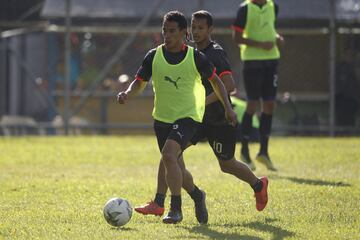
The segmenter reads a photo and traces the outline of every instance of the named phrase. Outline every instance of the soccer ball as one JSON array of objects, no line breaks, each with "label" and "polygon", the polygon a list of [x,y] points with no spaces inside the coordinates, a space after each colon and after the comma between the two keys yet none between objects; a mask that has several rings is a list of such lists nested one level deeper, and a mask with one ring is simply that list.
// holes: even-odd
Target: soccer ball
[{"label": "soccer ball", "polygon": [[116,227],[122,226],[129,222],[132,216],[132,208],[130,204],[126,199],[120,198],[114,197],[116,198],[112,198],[106,202],[106,203],[103,210],[104,217],[109,224]]}]

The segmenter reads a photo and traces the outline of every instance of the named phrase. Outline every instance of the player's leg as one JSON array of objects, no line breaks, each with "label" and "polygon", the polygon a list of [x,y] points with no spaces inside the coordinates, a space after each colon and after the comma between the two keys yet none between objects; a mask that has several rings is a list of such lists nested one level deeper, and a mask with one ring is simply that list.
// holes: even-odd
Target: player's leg
[{"label": "player's leg", "polygon": [[271,129],[273,116],[273,112],[275,108],[275,101],[271,100],[266,100],[268,101],[263,101],[263,110],[260,117],[259,137],[260,143],[260,149],[259,154],[268,155],[268,144],[271,133]]},{"label": "player's leg", "polygon": [[257,156],[257,160],[266,165],[269,170],[277,171],[274,165],[270,159],[268,151],[268,145],[271,132],[272,120],[276,104],[277,82],[277,63],[276,59],[271,61],[266,61],[266,65],[264,69],[264,77],[262,85],[262,111],[260,119],[259,135],[260,145],[260,150]]},{"label": "player's leg", "polygon": [[213,150],[218,160],[222,172],[233,175],[239,179],[246,182],[251,186],[254,191],[256,199],[256,208],[260,211],[264,209],[267,203],[267,183],[268,181],[266,177],[261,178],[257,178],[247,165],[241,162],[236,160],[234,156],[236,143],[236,137],[235,128],[229,125],[223,126],[214,126],[208,129],[208,135],[209,143]]},{"label": "player's leg", "polygon": [[[195,212],[199,223],[207,223],[208,216],[206,207],[205,202],[205,192],[197,187],[194,183],[193,178],[191,174],[185,167],[183,156],[181,153],[178,159],[180,167],[182,171],[183,177],[183,187],[194,201],[195,205]],[[165,169],[164,165],[162,161],[160,161],[158,170],[157,185],[157,189],[154,201],[151,201],[144,205],[135,208],[135,211],[145,215],[155,215],[160,216],[165,212],[164,203],[166,195],[167,189],[168,189],[165,178]],[[165,144],[166,138],[169,134],[169,126],[165,125],[161,123],[158,123],[154,126],[156,134],[158,138],[159,149],[162,149],[164,144]],[[196,137],[195,135],[191,141],[197,141],[203,138],[203,131],[197,131]],[[186,148],[193,145],[189,143]]]},{"label": "player's leg", "polygon": [[[169,134],[162,150],[162,160],[164,164],[165,168],[165,174],[166,182],[170,190],[171,194],[171,199],[170,210],[167,215],[163,219],[163,223],[177,223],[182,220],[181,201],[181,189],[183,182],[183,176],[181,168],[179,163],[178,158],[182,152],[187,146],[191,139],[195,134],[199,124],[190,118],[178,119],[172,126],[172,129]],[[185,166],[183,166],[183,170],[185,170]]]},{"label": "player's leg", "polygon": [[163,223],[176,223],[182,221],[182,212],[181,208],[182,204],[181,199],[181,189],[183,180],[182,176],[182,172],[177,160],[177,156],[181,153],[181,145],[176,141],[172,139],[168,139],[165,143],[164,147],[162,151],[162,161],[164,165],[165,169],[165,177],[168,188],[169,187],[171,194],[171,199],[170,210],[168,214],[163,218]]},{"label": "player's leg", "polygon": [[[157,189],[156,194],[154,200],[149,202],[148,203],[138,207],[135,207],[135,211],[145,215],[154,215],[159,216],[163,215],[165,209],[164,204],[168,187],[166,183],[165,174],[165,169],[164,165],[162,161],[160,161],[158,170],[157,183]],[[180,167],[182,171],[183,179],[183,184],[182,186],[187,192],[194,201],[195,205],[197,203],[204,202],[206,199],[202,196],[205,194],[204,191],[199,189],[194,183],[193,178],[190,172],[186,169],[184,164],[183,155],[181,154],[178,159]],[[205,215],[205,214],[196,214],[199,215],[198,220],[201,224],[207,222],[207,216],[205,222],[205,217],[200,217]],[[205,212],[203,210],[196,212]],[[207,210],[206,212],[206,217],[207,215]]]},{"label": "player's leg", "polygon": [[145,204],[134,208],[135,211],[144,215],[149,215],[162,216],[165,210],[164,204],[166,196],[167,188],[168,188],[166,183],[165,176],[165,168],[162,161],[160,160],[158,171],[157,184],[157,189],[154,200],[152,200]]},{"label": "player's leg", "polygon": [[222,126],[214,126],[208,127],[208,140],[211,147],[218,160],[222,172],[233,175],[239,179],[246,182],[251,186],[253,186],[257,183],[258,179],[249,168],[246,164],[236,160],[234,156],[236,144],[236,128],[230,125],[224,125]]},{"label": "player's leg", "polygon": [[[157,189],[155,198],[155,202],[159,202],[159,206],[160,204],[163,208],[164,206],[164,202],[166,194],[168,187],[166,183],[165,176],[165,167],[161,158],[160,160],[158,171],[157,182]],[[156,201],[158,197],[159,199],[160,200]]]},{"label": "player's leg", "polygon": [[256,207],[258,211],[262,211],[265,208],[268,201],[268,196],[267,192],[268,184],[268,179],[265,177],[257,178],[247,165],[237,160],[233,157],[232,159],[226,160],[219,160],[219,164],[221,169],[224,173],[227,173],[232,175],[243,181],[248,183],[254,191],[256,200]]},{"label": "player's leg", "polygon": [[241,150],[241,160],[247,164],[252,170],[255,170],[255,166],[251,159],[249,151],[249,144],[252,126],[252,118],[256,111],[259,101],[261,90],[260,88],[261,84],[261,75],[259,71],[259,67],[257,62],[253,61],[245,61],[244,64],[243,76],[244,80],[244,84],[247,96],[247,101],[246,110],[242,118],[241,125],[241,134],[242,132],[241,141],[242,145]]},{"label": "player's leg", "polygon": [[252,128],[252,122],[253,116],[256,110],[256,106],[257,106],[259,101],[249,100],[248,99],[246,110],[242,118],[241,127],[241,148],[240,157],[242,161],[246,163],[251,170],[255,170],[256,169],[255,165],[251,159],[250,154],[249,145]]},{"label": "player's leg", "polygon": [[[189,194],[192,197],[190,193],[196,188],[197,188],[194,183],[193,178],[190,172],[186,169],[185,164],[182,153],[178,160],[181,168],[183,172],[183,187]],[[203,124],[199,124],[197,128],[196,127],[196,131],[190,140],[185,148],[185,149],[193,145],[195,145],[200,141],[205,138],[205,134],[206,130]]]},{"label": "player's leg", "polygon": [[181,155],[178,160],[183,174],[183,187],[194,201],[195,211],[195,215],[197,219],[200,224],[206,224],[208,221],[208,212],[206,206],[206,196],[205,192],[197,187],[194,183],[193,177],[191,173],[186,169],[184,161],[182,155]]},{"label": "player's leg", "polygon": [[[145,215],[154,215],[159,216],[163,215],[165,209],[164,204],[165,199],[167,190],[167,186],[165,178],[165,168],[161,158],[158,169],[157,186],[157,190],[153,201],[149,201],[149,202],[141,206],[135,207],[135,211]],[[168,136],[172,128],[172,124],[165,123],[154,120],[154,131],[157,138],[157,141],[160,152],[161,152]]]}]

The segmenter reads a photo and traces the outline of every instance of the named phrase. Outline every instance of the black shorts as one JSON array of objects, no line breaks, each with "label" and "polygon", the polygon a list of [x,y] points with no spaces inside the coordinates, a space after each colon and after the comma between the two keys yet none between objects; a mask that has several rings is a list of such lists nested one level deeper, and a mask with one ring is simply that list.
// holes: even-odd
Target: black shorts
[{"label": "black shorts", "polygon": [[167,139],[171,139],[175,141],[180,144],[182,151],[186,148],[189,143],[191,138],[194,136],[197,131],[200,124],[192,119],[190,118],[184,118],[176,121],[172,124],[159,121],[155,120],[154,123],[154,130],[157,138],[158,146],[161,153]]},{"label": "black shorts", "polygon": [[243,75],[245,88],[248,100],[259,100],[260,98],[264,101],[271,101],[276,99],[276,97],[278,82],[277,84],[278,79],[277,72],[278,60],[249,60],[244,62],[244,66]]},{"label": "black shorts", "polygon": [[191,139],[191,143],[194,145],[200,141],[207,138],[208,142],[214,153],[219,160],[229,160],[234,157],[236,142],[236,127],[229,125],[221,125],[217,126],[205,124],[201,124],[195,136]]}]

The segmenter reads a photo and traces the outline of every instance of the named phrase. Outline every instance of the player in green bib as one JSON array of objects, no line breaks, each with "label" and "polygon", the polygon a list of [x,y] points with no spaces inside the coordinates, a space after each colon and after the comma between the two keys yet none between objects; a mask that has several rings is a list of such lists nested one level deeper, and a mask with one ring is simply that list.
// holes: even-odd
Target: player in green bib
[{"label": "player in green bib", "polygon": [[[266,207],[268,199],[267,195],[268,181],[267,177],[257,178],[245,164],[236,160],[234,156],[236,143],[236,127],[229,125],[225,118],[223,105],[218,100],[208,79],[203,79],[203,84],[206,91],[206,105],[204,118],[196,134],[191,140],[191,144],[195,145],[203,139],[207,140],[217,159],[222,172],[232,175],[238,179],[248,183],[254,191],[254,195],[256,200],[256,210],[261,211]],[[194,41],[196,49],[204,53],[209,60],[213,63],[216,68],[217,73],[220,77],[229,93],[233,91],[235,84],[232,75],[231,67],[228,61],[226,53],[220,45],[211,39],[211,33],[213,29],[213,19],[211,13],[201,10],[192,14],[191,25],[191,31]],[[166,197],[167,187],[164,175],[165,169],[159,166],[157,186],[157,191],[154,200],[143,205],[134,208],[135,211],[145,215],[160,215],[165,211],[164,206],[164,202]],[[206,210],[205,200],[206,196],[203,191],[202,201],[196,201],[196,194],[193,194],[193,188],[188,189],[188,186],[194,185],[191,173],[187,172],[184,176],[183,183],[183,187],[195,201],[195,216],[200,224],[206,224],[208,221],[208,214]],[[179,158],[180,162],[185,165],[183,159]],[[243,108],[245,112],[245,102]],[[234,107],[235,113],[237,107]]]},{"label": "player in green bib", "polygon": [[278,11],[278,5],[271,0],[246,0],[239,8],[236,19],[233,25],[234,40],[240,47],[241,58],[244,64],[243,71],[244,84],[247,95],[247,102],[246,111],[242,119],[242,138],[241,159],[254,171],[255,166],[250,157],[248,144],[250,139],[250,134],[252,126],[252,117],[255,113],[258,104],[261,103],[261,111],[259,132],[260,148],[256,158],[260,162],[266,165],[269,170],[275,171],[276,169],[273,163],[270,159],[268,151],[268,144],[271,131],[272,118],[275,107],[276,94],[277,90],[277,67],[280,56],[278,45],[283,42],[283,38],[276,32],[275,26],[276,18]]},{"label": "player in green bib", "polygon": [[[226,119],[233,125],[237,124],[236,116],[227,97],[227,92],[222,82],[216,74],[213,66],[203,54],[189,46],[185,45],[184,40],[187,34],[187,21],[183,14],[177,11],[171,11],[164,16],[162,29],[162,33],[165,43],[149,51],[145,57],[142,64],[137,73],[134,81],[132,82],[127,90],[118,94],[117,99],[120,104],[124,104],[128,98],[140,93],[144,88],[147,82],[152,78],[154,95],[154,107],[153,111],[154,123],[154,128],[162,158],[160,164],[164,166],[166,183],[169,187],[171,194],[170,210],[163,219],[163,223],[177,223],[182,221],[181,200],[181,189],[183,185],[183,175],[188,172],[178,159],[196,132],[198,127],[202,120],[205,109],[205,92],[201,78],[209,79],[218,97],[224,106]],[[195,204],[204,200],[203,192],[193,185],[185,189],[194,189],[189,194],[194,197]]]},{"label": "player in green bib", "polygon": [[172,123],[179,119],[189,117],[197,122],[201,122],[204,114],[205,104],[205,90],[201,81],[201,76],[196,67],[194,59],[194,49],[189,46],[184,59],[179,64],[169,64],[164,56],[162,44],[157,47],[152,66],[153,90],[155,94],[154,103],[153,116],[156,120],[168,123]]}]

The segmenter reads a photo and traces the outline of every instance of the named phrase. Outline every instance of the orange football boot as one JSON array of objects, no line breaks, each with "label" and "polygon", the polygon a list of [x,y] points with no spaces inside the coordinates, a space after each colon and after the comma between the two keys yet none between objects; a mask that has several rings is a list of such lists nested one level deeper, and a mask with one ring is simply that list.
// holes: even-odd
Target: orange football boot
[{"label": "orange football boot", "polygon": [[160,207],[156,202],[152,201],[151,201],[146,204],[142,206],[136,207],[134,209],[135,211],[144,215],[149,215],[162,216],[164,213],[165,209],[164,207]]},{"label": "orange football boot", "polygon": [[256,208],[258,211],[262,211],[266,206],[268,201],[268,196],[267,192],[268,184],[268,179],[267,177],[264,177],[260,178],[260,180],[263,184],[263,186],[260,192],[255,192],[256,204]]}]

